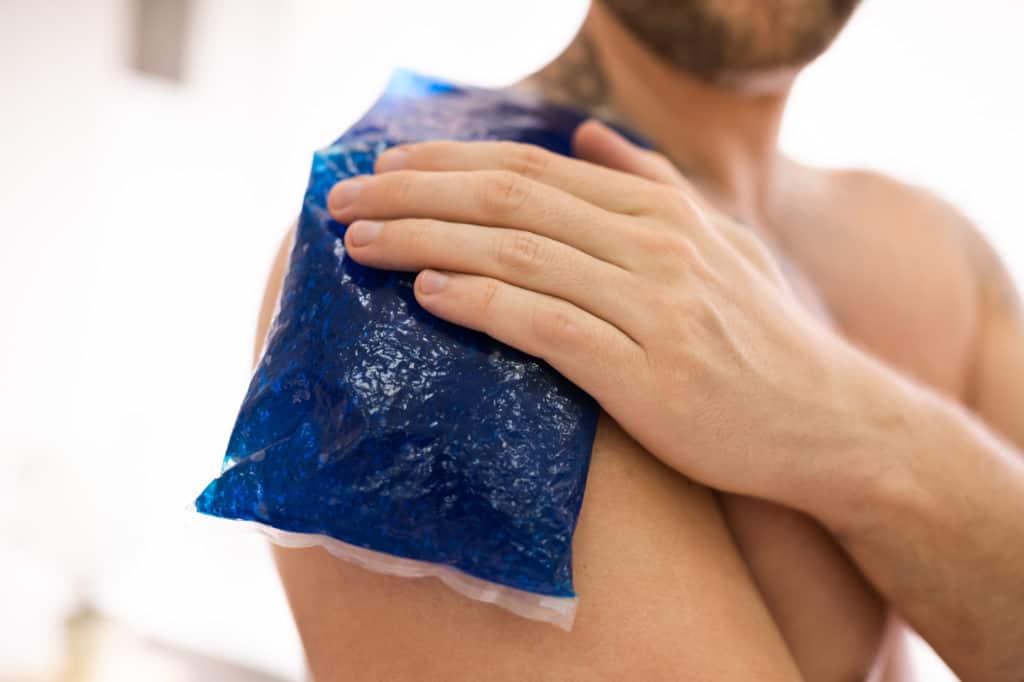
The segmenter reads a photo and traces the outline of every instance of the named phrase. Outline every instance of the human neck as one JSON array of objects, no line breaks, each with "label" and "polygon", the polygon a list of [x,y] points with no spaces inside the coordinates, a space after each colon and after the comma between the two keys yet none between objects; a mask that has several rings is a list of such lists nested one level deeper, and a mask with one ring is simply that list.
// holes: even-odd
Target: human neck
[{"label": "human neck", "polygon": [[763,223],[772,199],[776,169],[779,164],[777,144],[780,125],[793,74],[779,73],[753,79],[733,79],[730,88],[711,86],[663,62],[640,43],[597,0],[574,42],[553,62],[529,78],[524,85],[626,125],[645,136],[668,157],[718,206],[747,223]]}]

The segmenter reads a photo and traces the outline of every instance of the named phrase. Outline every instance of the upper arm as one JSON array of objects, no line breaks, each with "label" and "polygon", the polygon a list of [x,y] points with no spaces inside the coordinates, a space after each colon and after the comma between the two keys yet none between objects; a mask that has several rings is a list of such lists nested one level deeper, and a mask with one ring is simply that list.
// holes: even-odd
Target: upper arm
[{"label": "upper arm", "polygon": [[965,224],[964,239],[975,282],[977,306],[977,324],[971,369],[969,404],[994,430],[1020,447],[1024,447],[1024,344],[1024,306],[1011,276],[992,247],[976,229]]},{"label": "upper arm", "polygon": [[[569,633],[457,594],[437,580],[402,578],[377,574],[338,559],[319,548],[297,549],[274,548],[274,557],[316,682],[339,680],[443,681],[486,680],[724,679],[798,680],[799,673],[731,538],[713,493],[664,467],[603,414],[599,424],[584,501],[573,543],[574,585],[581,596],[575,626]],[[261,346],[272,317],[286,269],[291,237],[285,239],[270,277],[260,317],[256,346]]]}]

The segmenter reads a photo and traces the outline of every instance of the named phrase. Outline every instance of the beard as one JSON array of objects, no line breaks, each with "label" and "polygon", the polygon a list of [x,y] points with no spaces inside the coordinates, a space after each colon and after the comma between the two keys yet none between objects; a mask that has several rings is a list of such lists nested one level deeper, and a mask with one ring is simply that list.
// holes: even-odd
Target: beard
[{"label": "beard", "polygon": [[801,67],[811,61],[829,47],[861,0],[599,0],[645,46],[671,65],[710,83],[716,83],[743,74]]}]

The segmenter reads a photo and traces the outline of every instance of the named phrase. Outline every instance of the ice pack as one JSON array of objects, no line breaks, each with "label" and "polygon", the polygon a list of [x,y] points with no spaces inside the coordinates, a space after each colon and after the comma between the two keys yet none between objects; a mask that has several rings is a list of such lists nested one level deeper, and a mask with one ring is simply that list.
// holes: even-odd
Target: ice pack
[{"label": "ice pack", "polygon": [[195,505],[202,514],[254,522],[276,542],[287,546],[322,546],[338,557],[390,575],[435,576],[469,597],[497,604],[524,616],[571,628],[576,602],[572,576],[572,539],[583,497],[598,414],[596,402],[544,362],[474,331],[444,321],[423,310],[413,296],[413,274],[365,267],[346,256],[343,239],[346,226],[332,220],[326,209],[326,194],[339,179],[372,172],[375,157],[390,146],[423,140],[507,140],[535,144],[560,154],[570,154],[571,135],[587,114],[522,93],[463,87],[401,70],[371,109],[333,144],[315,153],[277,310],[229,440],[220,475],[199,496]]}]

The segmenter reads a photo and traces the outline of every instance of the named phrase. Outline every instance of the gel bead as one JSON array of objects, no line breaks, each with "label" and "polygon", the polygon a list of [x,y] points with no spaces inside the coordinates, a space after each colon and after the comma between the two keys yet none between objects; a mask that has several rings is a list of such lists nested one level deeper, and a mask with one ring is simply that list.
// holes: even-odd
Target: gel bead
[{"label": "gel bead", "polygon": [[316,153],[275,320],[231,434],[220,476],[202,492],[195,505],[202,514],[253,521],[284,531],[317,534],[393,556],[450,566],[477,578],[539,595],[573,597],[571,542],[583,496],[598,414],[595,401],[543,362],[474,331],[443,321],[422,309],[413,296],[413,274],[364,267],[347,256],[342,242],[346,226],[331,220],[325,206],[327,192],[339,179],[372,172],[375,156],[392,145],[433,139],[521,141],[569,155],[571,134],[587,115],[522,94],[458,86],[400,71],[370,111],[332,145]]}]

